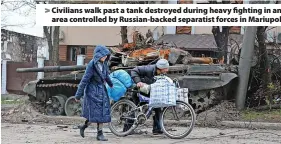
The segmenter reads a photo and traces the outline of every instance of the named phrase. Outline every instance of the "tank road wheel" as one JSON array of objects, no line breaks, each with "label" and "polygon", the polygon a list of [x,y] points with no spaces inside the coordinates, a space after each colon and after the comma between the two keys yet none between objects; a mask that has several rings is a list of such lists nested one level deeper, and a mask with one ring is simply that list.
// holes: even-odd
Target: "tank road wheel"
[{"label": "tank road wheel", "polygon": [[73,96],[72,96],[68,98],[66,102],[64,108],[65,106],[65,112],[67,116],[80,116],[82,112],[82,101],[83,101],[82,97],[80,103],[78,103],[75,101],[75,97]]},{"label": "tank road wheel", "polygon": [[65,101],[64,96],[58,95],[54,96],[50,99],[52,100],[47,102],[46,110],[46,114],[49,115],[53,115],[57,116],[60,115],[64,115],[64,109]]},{"label": "tank road wheel", "polygon": [[62,94],[58,94],[55,96],[58,96],[63,97],[65,101],[69,98],[68,97]]},{"label": "tank road wheel", "polygon": [[197,114],[198,113],[205,111],[208,108],[219,103],[223,98],[223,96],[222,89],[218,88],[214,89],[206,90],[202,90],[194,92],[190,92],[189,102],[192,106]]},{"label": "tank road wheel", "polygon": [[38,90],[36,96],[37,100],[41,102],[43,102],[49,99],[47,98],[48,96],[47,92],[43,90]]}]

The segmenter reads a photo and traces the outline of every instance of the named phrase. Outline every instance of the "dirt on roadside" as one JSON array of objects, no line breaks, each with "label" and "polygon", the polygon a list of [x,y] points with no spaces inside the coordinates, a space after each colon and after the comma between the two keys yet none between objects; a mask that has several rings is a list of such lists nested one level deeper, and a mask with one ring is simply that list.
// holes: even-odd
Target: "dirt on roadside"
[{"label": "dirt on roadside", "polygon": [[[258,112],[250,111],[244,111],[240,112],[236,110],[234,102],[224,101],[219,104],[197,115],[197,120],[196,124],[201,126],[212,127],[219,127],[221,121],[245,121],[260,122],[264,122],[281,123],[281,110],[270,111],[262,111]],[[57,124],[55,125],[61,124],[78,125],[84,122],[84,119],[80,117],[55,116],[48,116],[38,112],[34,105],[27,100],[24,101],[15,105],[11,104],[6,104],[1,106],[2,116],[2,122],[15,123],[42,123]]]},{"label": "dirt on roadside", "polygon": [[220,126],[220,122],[223,121],[236,121],[249,122],[247,121],[256,122],[264,122],[277,123],[281,123],[281,109],[270,110],[260,111],[249,110],[239,111],[236,110],[235,102],[223,101],[221,103],[197,115],[197,122],[199,125],[206,126],[212,126],[216,127]]},{"label": "dirt on roadside", "polygon": [[206,126],[219,126],[221,121],[228,120],[232,121],[236,121],[241,119],[241,115],[239,111],[237,111],[235,107],[235,103],[227,101],[224,101],[219,104],[197,115],[197,122],[199,125]]},{"label": "dirt on roadside", "polygon": [[79,124],[83,122],[84,120],[83,118],[79,117],[56,116],[48,116],[38,112],[31,102],[29,102],[28,100],[17,104],[6,104],[1,106],[1,112],[2,122],[15,123],[26,123],[33,124],[38,123],[38,124],[42,123],[57,124]]}]

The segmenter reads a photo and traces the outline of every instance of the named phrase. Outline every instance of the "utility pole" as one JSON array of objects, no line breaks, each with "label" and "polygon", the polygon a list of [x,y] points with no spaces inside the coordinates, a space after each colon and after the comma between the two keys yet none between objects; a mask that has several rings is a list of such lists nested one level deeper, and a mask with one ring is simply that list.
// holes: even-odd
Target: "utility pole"
[{"label": "utility pole", "polygon": [[236,106],[238,110],[243,110],[245,106],[245,103],[248,85],[249,78],[252,60],[253,55],[254,51],[255,40],[257,28],[256,26],[249,26],[245,27],[245,33],[243,39],[243,43],[240,57],[238,71],[238,80],[239,78],[238,85],[236,95]]}]

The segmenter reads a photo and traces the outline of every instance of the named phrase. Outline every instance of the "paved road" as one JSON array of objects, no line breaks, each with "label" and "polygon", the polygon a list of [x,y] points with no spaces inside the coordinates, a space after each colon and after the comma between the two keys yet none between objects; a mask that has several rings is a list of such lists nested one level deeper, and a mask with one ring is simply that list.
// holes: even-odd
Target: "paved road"
[{"label": "paved road", "polygon": [[[89,144],[103,143],[110,144],[199,144],[197,143],[204,144],[233,144],[265,144],[281,144],[281,131],[265,130],[257,130],[235,129],[227,129],[205,128],[201,128],[195,127],[191,134],[185,138],[180,140],[176,140],[170,139],[162,135],[160,136],[154,136],[150,133],[141,135],[136,135],[130,136],[123,138],[117,137],[110,133],[108,129],[105,129],[106,135],[110,141],[106,142],[97,142],[95,138],[96,134],[94,129],[92,128],[87,129],[85,135],[87,136],[84,138],[80,137],[77,129],[73,129],[72,126],[68,126],[68,128],[60,128],[55,125],[38,125],[20,124],[16,124],[2,123],[1,128],[1,132],[2,136],[1,139],[3,144],[39,143],[42,144],[61,144],[65,143],[72,144],[82,143]],[[147,132],[150,132],[149,128]]]}]

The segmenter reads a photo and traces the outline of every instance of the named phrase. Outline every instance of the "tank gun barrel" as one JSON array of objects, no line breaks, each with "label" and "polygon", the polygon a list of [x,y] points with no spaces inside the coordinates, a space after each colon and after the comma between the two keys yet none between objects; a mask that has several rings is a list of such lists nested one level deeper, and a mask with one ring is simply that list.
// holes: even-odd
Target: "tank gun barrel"
[{"label": "tank gun barrel", "polygon": [[32,72],[56,72],[69,71],[73,71],[84,70],[86,69],[86,65],[79,65],[77,66],[47,66],[40,68],[18,68],[15,70],[19,73]]},{"label": "tank gun barrel", "polygon": [[[230,66],[224,65],[215,64],[211,65],[204,64],[206,65],[188,65],[181,64],[177,65],[171,66],[169,68],[169,73],[177,73],[181,71],[181,72],[191,74],[217,74],[227,72],[237,72],[238,67],[234,65]],[[130,70],[131,69],[136,68],[133,66],[131,67],[114,67],[113,70],[126,69]]]}]

